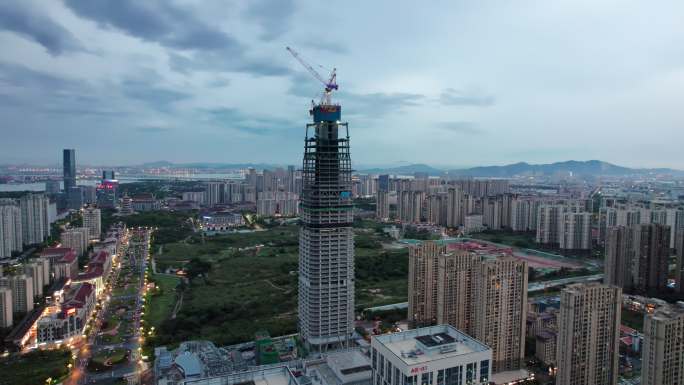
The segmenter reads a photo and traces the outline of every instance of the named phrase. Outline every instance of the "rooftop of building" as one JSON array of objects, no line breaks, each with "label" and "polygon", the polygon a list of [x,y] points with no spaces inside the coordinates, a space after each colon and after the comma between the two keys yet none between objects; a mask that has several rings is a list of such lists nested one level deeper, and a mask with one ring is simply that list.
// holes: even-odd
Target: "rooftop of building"
[{"label": "rooftop of building", "polygon": [[676,304],[667,305],[658,307],[652,314],[647,316],[657,320],[667,320],[684,319],[684,301],[680,301]]},{"label": "rooftop of building", "polygon": [[59,255],[63,256],[74,251],[70,248],[62,247],[49,247],[51,248],[46,248],[42,251],[40,255],[43,256],[59,256]]},{"label": "rooftop of building", "polygon": [[486,345],[449,325],[438,325],[373,337],[374,340],[385,347],[407,365],[412,365],[437,360],[450,358],[490,350]]}]

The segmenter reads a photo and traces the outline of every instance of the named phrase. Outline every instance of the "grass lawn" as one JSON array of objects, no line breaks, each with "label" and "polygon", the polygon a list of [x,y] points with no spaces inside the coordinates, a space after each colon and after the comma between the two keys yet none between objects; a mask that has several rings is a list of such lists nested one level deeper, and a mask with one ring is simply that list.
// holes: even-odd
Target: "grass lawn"
[{"label": "grass lawn", "polygon": [[468,235],[472,238],[485,240],[492,242],[516,247],[527,248],[535,248],[535,236],[530,233],[519,233],[498,231],[496,232],[483,232]]},{"label": "grass lawn", "polygon": [[127,353],[126,349],[122,348],[118,348],[111,350],[102,350],[95,354],[91,359],[98,364],[103,365],[109,360],[113,365],[117,364],[121,362],[125,359]]},{"label": "grass lawn", "polygon": [[161,323],[170,316],[174,306],[176,298],[176,294],[175,289],[179,282],[179,278],[172,276],[158,274],[153,276],[152,277],[152,281],[161,289],[154,294],[155,295],[150,294],[146,302],[145,319],[148,325],[158,328]]},{"label": "grass lawn", "polygon": [[72,362],[70,351],[65,349],[50,351],[37,351],[16,357],[11,357],[0,359],[0,385],[28,385],[45,384],[47,378],[51,378],[57,380],[68,373],[67,365]]},{"label": "grass lawn", "polygon": [[104,344],[112,345],[121,343],[123,340],[121,336],[120,335],[123,330],[120,326],[119,329],[115,335],[106,334],[100,336],[101,340]]}]

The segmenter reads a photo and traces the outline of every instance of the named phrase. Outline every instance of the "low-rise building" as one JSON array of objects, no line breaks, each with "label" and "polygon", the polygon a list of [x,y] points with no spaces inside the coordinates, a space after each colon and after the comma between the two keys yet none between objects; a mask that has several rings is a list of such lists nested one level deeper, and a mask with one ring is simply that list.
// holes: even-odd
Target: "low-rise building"
[{"label": "low-rise building", "polygon": [[78,262],[77,255],[72,248],[59,247],[57,248],[48,248],[41,252],[40,258],[49,260],[54,280],[58,280],[63,278],[68,279],[75,278],[78,274]]},{"label": "low-rise building", "polygon": [[148,193],[136,195],[132,197],[132,209],[139,212],[161,210],[161,205],[160,201],[155,198],[154,194]]},{"label": "low-rise building", "polygon": [[107,279],[111,271],[112,263],[112,258],[107,251],[101,249],[90,261],[87,266],[85,271],[79,274],[74,278],[72,278],[72,282],[79,283],[89,283],[95,290],[96,297],[100,295],[104,290]]},{"label": "low-rise building", "polygon": [[245,226],[245,221],[243,215],[237,212],[215,212],[213,213],[207,213],[201,217],[202,223],[202,227],[203,231],[216,232],[228,231],[236,227]]},{"label": "low-rise building", "polygon": [[396,384],[401,383],[405,385],[426,385],[449,384],[454,385],[477,384],[488,384],[492,376],[492,352],[489,347],[449,325],[438,325],[378,336],[374,336],[371,341],[371,362],[374,385]]},{"label": "low-rise building", "polygon": [[88,283],[77,283],[71,285],[65,289],[64,298],[63,302],[57,305],[47,307],[38,321],[36,325],[36,346],[49,346],[58,345],[65,342],[69,343],[74,342],[81,337],[87,323],[87,320],[94,308],[96,300],[94,287]]}]

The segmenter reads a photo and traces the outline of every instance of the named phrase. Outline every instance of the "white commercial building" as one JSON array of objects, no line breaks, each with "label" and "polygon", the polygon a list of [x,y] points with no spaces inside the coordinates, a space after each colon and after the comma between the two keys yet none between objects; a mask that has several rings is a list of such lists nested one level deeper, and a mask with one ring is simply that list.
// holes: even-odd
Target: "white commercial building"
[{"label": "white commercial building", "polygon": [[491,370],[492,351],[489,347],[449,325],[439,325],[372,337],[371,343],[372,353],[373,385],[445,385],[488,384],[492,377]]}]

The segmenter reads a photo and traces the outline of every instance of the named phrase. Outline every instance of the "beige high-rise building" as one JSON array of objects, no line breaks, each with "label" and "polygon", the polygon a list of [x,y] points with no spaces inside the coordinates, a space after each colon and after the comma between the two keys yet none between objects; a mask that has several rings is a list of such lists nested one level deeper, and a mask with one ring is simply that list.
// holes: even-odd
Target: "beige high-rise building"
[{"label": "beige high-rise building", "polygon": [[32,278],[34,296],[43,296],[43,288],[45,284],[44,280],[43,265],[42,263],[33,262],[29,262],[24,265],[24,272],[27,276]]},{"label": "beige high-rise building", "polygon": [[435,324],[437,320],[438,262],[438,257],[446,252],[446,246],[434,242],[424,242],[417,246],[413,246],[409,248],[409,269],[408,296],[409,310],[408,312],[409,322],[416,326],[423,326]]},{"label": "beige high-rise building", "polygon": [[83,255],[87,249],[89,241],[90,232],[88,228],[84,227],[77,228],[73,228],[65,231],[61,234],[60,240],[61,238],[62,247],[71,248],[75,252],[77,256]]},{"label": "beige high-rise building", "polygon": [[389,220],[390,213],[389,204],[389,191],[378,190],[377,194],[376,209],[376,218],[380,221],[385,221]]},{"label": "beige high-rise building", "polygon": [[684,384],[684,307],[676,307],[660,307],[652,314],[646,315],[644,325],[644,337],[642,359],[642,372],[641,383],[651,385],[679,385]]},{"label": "beige high-rise building", "polygon": [[561,306],[558,322],[557,347],[557,374],[556,385],[616,385],[618,378],[619,339],[620,314],[622,298],[622,290],[618,287],[594,283],[569,285],[561,291]]},{"label": "beige high-rise building", "polygon": [[0,328],[7,328],[13,325],[13,309],[12,292],[10,288],[4,287],[0,287]]},{"label": "beige high-rise building", "polygon": [[0,287],[5,287],[10,289],[12,293],[13,311],[16,312],[28,312],[34,309],[34,303],[33,280],[31,277],[24,275],[13,276],[0,278]]},{"label": "beige high-rise building", "polygon": [[523,359],[527,308],[527,263],[511,257],[502,257],[484,260],[478,255],[460,250],[448,251],[446,247],[436,242],[425,242],[409,249],[409,320],[413,325],[420,326],[447,323],[479,339],[492,348],[494,356],[493,371],[498,372],[520,369]]},{"label": "beige high-rise building", "polygon": [[527,307],[528,273],[528,266],[527,262],[506,256],[490,260],[485,260],[480,263],[473,275],[474,285],[474,337],[483,342],[493,350],[493,373],[521,369],[524,353]]},{"label": "beige high-rise building", "polygon": [[473,289],[473,273],[482,259],[476,254],[461,250],[443,253],[438,258],[437,283],[437,324],[449,324],[468,334],[473,336],[473,311],[472,307]]},{"label": "beige high-rise building", "polygon": [[100,209],[91,207],[84,208],[82,213],[83,219],[83,227],[87,228],[89,232],[89,240],[94,239],[100,240],[101,232],[101,213]]}]

